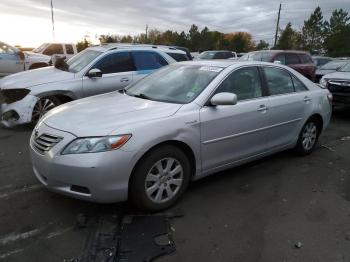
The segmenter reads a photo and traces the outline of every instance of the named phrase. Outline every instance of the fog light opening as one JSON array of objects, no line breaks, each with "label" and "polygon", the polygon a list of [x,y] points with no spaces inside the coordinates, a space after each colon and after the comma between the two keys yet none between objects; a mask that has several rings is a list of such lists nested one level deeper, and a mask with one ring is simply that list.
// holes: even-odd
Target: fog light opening
[{"label": "fog light opening", "polygon": [[8,120],[17,121],[19,119],[19,115],[15,110],[11,110],[9,111],[8,111],[2,114],[1,119],[5,121],[10,121]]},{"label": "fog light opening", "polygon": [[84,187],[76,185],[72,185],[70,188],[71,191],[83,194],[89,195],[91,194],[89,189],[86,187]]}]

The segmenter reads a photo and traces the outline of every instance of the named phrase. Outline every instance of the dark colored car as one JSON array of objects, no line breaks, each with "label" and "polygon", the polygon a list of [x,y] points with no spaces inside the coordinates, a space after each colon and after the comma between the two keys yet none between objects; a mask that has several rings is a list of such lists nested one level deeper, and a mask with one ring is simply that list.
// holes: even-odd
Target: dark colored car
[{"label": "dark colored car", "polygon": [[262,51],[257,51],[248,53],[241,57],[240,60],[262,61],[267,62],[278,63],[289,66],[303,75],[309,79],[315,81],[316,66],[313,61],[309,53],[301,51],[293,51],[271,50],[266,50]]},{"label": "dark colored car", "polygon": [[333,60],[325,64],[316,70],[316,82],[318,83],[324,75],[325,75],[336,72],[348,63],[350,62],[350,60],[338,59],[334,60]]},{"label": "dark colored car", "polygon": [[328,74],[322,77],[320,84],[322,86],[329,89],[333,96],[333,106],[343,106],[350,107],[350,62],[348,61],[349,62],[335,72],[333,73]]}]

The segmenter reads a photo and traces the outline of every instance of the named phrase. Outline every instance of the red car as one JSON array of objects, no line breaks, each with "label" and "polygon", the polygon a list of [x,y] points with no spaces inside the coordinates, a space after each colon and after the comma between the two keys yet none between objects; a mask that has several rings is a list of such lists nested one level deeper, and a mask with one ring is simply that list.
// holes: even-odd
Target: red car
[{"label": "red car", "polygon": [[309,53],[301,51],[294,51],[272,50],[265,50],[263,51],[257,51],[248,53],[241,57],[240,60],[262,61],[266,62],[279,63],[286,65],[292,68],[300,73],[309,79],[315,81],[316,66],[313,61]]}]

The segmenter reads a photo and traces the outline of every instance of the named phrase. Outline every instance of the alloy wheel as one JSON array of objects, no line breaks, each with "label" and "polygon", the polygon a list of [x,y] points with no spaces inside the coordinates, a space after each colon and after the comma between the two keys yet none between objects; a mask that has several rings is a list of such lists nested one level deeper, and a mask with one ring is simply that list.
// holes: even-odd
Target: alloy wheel
[{"label": "alloy wheel", "polygon": [[147,175],[145,181],[145,188],[147,197],[154,203],[163,203],[168,201],[174,198],[180,189],[183,182],[183,168],[180,163],[174,158],[169,157],[161,160],[155,163],[150,170]]},{"label": "alloy wheel", "polygon": [[55,107],[56,107],[56,105],[51,99],[47,98],[42,98],[44,99],[40,99],[35,105],[33,110],[32,117],[33,121],[36,122],[49,111]]},{"label": "alloy wheel", "polygon": [[302,134],[302,142],[303,148],[307,151],[311,150],[315,144],[315,143],[317,139],[317,127],[314,122],[309,122],[305,127]]}]

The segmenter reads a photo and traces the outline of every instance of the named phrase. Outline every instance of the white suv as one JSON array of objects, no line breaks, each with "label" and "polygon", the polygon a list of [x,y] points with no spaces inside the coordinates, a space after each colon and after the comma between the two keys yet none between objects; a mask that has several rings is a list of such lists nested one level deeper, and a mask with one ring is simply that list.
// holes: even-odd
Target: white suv
[{"label": "white suv", "polygon": [[[86,49],[70,59],[65,63],[63,59],[56,61],[55,67],[50,67],[14,74],[6,77],[0,80],[0,109],[1,123],[9,127],[20,124],[32,122],[36,122],[47,112],[60,104],[81,98],[119,90],[140,79],[157,69],[177,61],[167,54],[183,54],[186,52],[171,48],[160,47],[155,48],[134,46],[112,45],[103,45]],[[4,102],[1,106],[1,100]]]},{"label": "white suv", "polygon": [[69,58],[76,54],[77,52],[76,46],[72,44],[58,43],[48,43],[44,44],[30,52],[23,52],[14,47],[0,41],[0,77],[23,71],[45,67],[49,65],[51,60],[51,55],[57,55],[63,57]]}]

